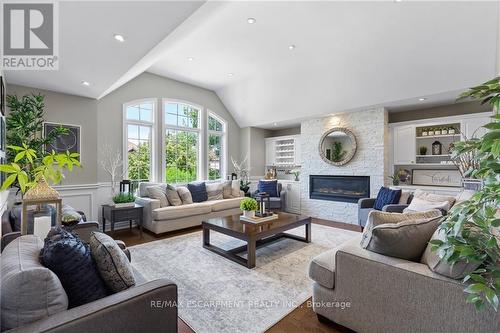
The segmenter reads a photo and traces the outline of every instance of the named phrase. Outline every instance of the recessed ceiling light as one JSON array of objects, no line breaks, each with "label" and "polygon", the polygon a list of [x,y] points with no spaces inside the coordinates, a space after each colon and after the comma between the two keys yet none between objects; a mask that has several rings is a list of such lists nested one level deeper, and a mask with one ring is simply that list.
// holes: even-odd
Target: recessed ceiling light
[{"label": "recessed ceiling light", "polygon": [[125,40],[124,36],[119,34],[115,34],[114,36],[115,40],[119,41],[120,42],[124,42]]},{"label": "recessed ceiling light", "polygon": [[82,81],[81,84],[85,86],[90,86],[90,83],[87,81]]},{"label": "recessed ceiling light", "polygon": [[420,101],[424,101],[428,98],[421,98],[417,99]]},{"label": "recessed ceiling light", "polygon": [[192,57],[188,57],[187,59],[188,61],[192,61],[195,59]]},{"label": "recessed ceiling light", "polygon": [[279,125],[275,122],[273,124],[273,126],[277,127],[275,126]]},{"label": "recessed ceiling light", "polygon": [[293,50],[297,47],[293,44],[292,44],[288,46],[289,51],[290,50]]},{"label": "recessed ceiling light", "polygon": [[228,73],[229,78],[230,77],[233,77],[234,75],[234,73]]},{"label": "recessed ceiling light", "polygon": [[402,0],[394,0],[394,2],[402,2]]},{"label": "recessed ceiling light", "polygon": [[254,24],[256,21],[256,19],[254,18],[248,18],[247,21],[249,24]]}]

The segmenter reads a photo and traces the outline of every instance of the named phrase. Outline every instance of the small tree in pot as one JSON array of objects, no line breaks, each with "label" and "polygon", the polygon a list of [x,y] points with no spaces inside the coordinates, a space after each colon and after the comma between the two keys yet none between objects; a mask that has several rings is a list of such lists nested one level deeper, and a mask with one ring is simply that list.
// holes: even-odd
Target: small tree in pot
[{"label": "small tree in pot", "polygon": [[499,305],[500,289],[500,137],[500,116],[498,112],[500,108],[500,76],[462,94],[459,98],[469,98],[482,100],[482,104],[489,103],[494,107],[496,113],[492,118],[492,122],[484,126],[490,130],[479,139],[472,139],[454,143],[452,158],[456,158],[461,155],[473,155],[474,162],[465,174],[482,180],[483,185],[470,199],[455,205],[444,219],[440,228],[446,235],[445,240],[431,240],[433,250],[437,251],[440,257],[452,264],[463,261],[478,263],[478,269],[466,275],[463,282],[470,282],[464,291],[468,294],[467,301],[475,305],[476,309],[481,310],[488,304],[497,311]]}]

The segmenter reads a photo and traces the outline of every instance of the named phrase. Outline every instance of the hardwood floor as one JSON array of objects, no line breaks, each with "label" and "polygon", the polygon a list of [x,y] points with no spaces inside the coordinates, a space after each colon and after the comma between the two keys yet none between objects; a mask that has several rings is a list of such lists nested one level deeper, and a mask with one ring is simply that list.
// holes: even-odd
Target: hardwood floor
[{"label": "hardwood floor", "polygon": [[[351,333],[352,331],[346,328],[331,322],[327,323],[323,323],[318,320],[316,315],[308,304],[312,300],[309,299],[268,330],[266,333],[306,333],[311,332],[320,333]],[[132,246],[149,242],[173,237],[199,231],[201,230],[201,226],[191,228],[157,235],[145,230],[142,239],[139,234],[139,230],[135,228],[131,230],[126,229],[122,230],[118,230],[113,233],[108,233],[111,237],[124,241],[128,246]],[[358,226],[337,222],[318,219],[313,218],[312,222],[318,224],[324,225],[336,228],[361,232],[361,228]],[[190,327],[179,318],[178,321],[178,333],[195,333]]]}]

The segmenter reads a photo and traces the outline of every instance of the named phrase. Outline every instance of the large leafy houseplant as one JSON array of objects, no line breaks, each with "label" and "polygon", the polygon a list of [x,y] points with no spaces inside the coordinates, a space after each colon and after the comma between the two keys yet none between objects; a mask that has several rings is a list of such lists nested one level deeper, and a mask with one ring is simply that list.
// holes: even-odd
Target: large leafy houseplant
[{"label": "large leafy houseplant", "polygon": [[67,135],[68,130],[61,127],[43,135],[44,95],[27,95],[19,98],[15,95],[8,95],[6,99],[10,111],[6,119],[6,134],[8,163],[0,165],[0,171],[8,174],[1,188],[3,191],[11,186],[18,187],[22,193],[35,185],[42,177],[47,181],[54,184],[60,183],[66,170],[72,171],[75,166],[80,167],[79,154],[70,152],[62,153],[49,152],[45,151],[45,147],[53,142],[62,135]]},{"label": "large leafy houseplant", "polygon": [[500,186],[500,116],[497,112],[500,108],[500,76],[479,86],[472,88],[461,95],[460,99],[469,98],[481,100],[483,104],[488,103],[494,107],[495,113],[490,123],[485,126],[489,131],[480,138],[456,142],[452,151],[452,158],[456,159],[463,155],[473,156],[476,163],[472,163],[469,169],[464,171],[464,175],[482,180],[482,187],[470,199],[455,205],[444,219],[440,227],[446,236],[444,240],[431,240],[433,250],[437,252],[440,257],[452,264],[464,261],[477,264],[479,268],[465,276],[463,283],[467,282],[467,286],[464,291],[468,294],[467,302],[474,304],[477,310],[482,310],[488,303],[496,312],[499,306],[500,288]]}]

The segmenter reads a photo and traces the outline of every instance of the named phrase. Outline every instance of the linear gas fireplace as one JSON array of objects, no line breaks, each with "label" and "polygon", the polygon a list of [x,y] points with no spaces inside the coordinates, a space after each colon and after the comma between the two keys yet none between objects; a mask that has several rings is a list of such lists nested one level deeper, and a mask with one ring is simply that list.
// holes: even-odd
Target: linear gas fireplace
[{"label": "linear gas fireplace", "polygon": [[343,176],[321,175],[310,175],[310,184],[309,188],[310,194],[310,199],[315,199],[356,203],[361,198],[365,198],[370,197],[370,176]]}]

